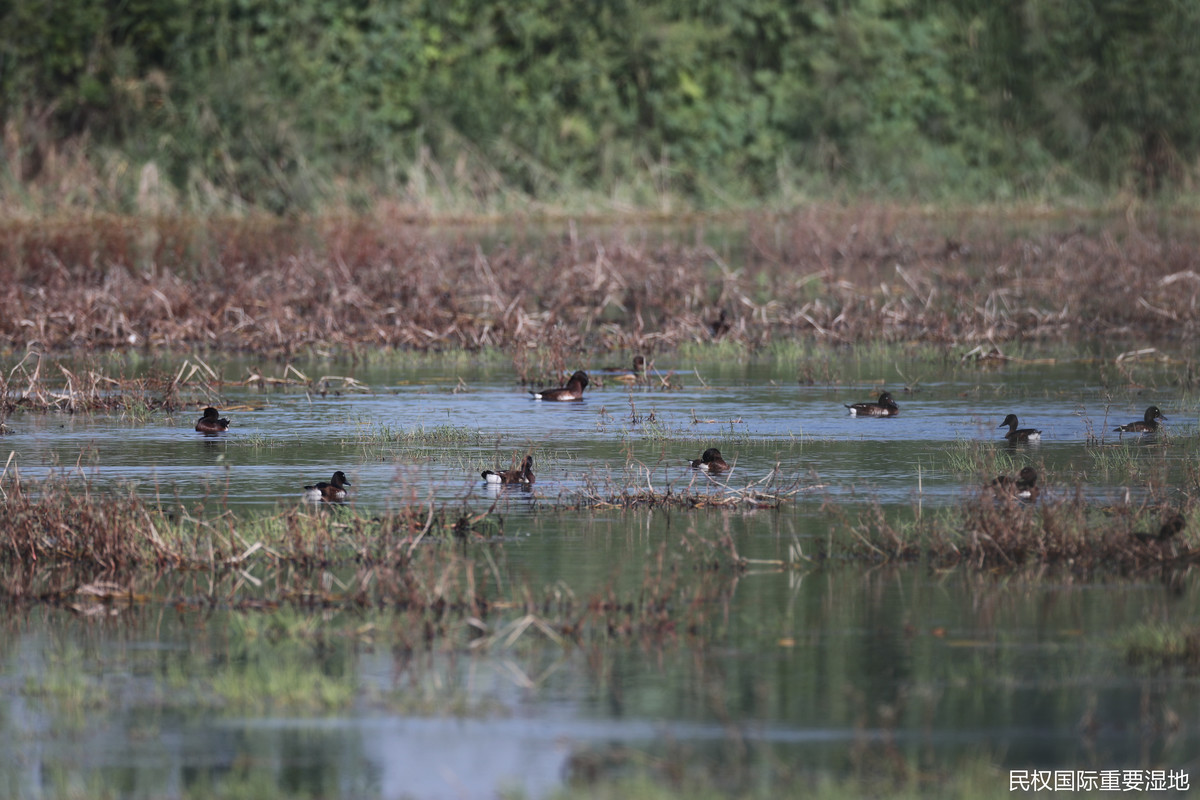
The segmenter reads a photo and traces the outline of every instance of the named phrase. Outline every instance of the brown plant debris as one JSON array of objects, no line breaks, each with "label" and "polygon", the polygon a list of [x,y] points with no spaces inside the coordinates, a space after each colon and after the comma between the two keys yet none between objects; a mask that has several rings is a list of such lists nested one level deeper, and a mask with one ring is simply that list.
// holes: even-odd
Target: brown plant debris
[{"label": "brown plant debris", "polygon": [[[1191,267],[1200,260],[1200,233],[1191,226],[1143,226],[1120,217],[1086,228],[1068,221],[1026,226],[1019,233],[1007,219],[946,220],[882,207],[806,209],[784,217],[766,215],[721,223],[730,238],[746,243],[735,265],[712,247],[607,228],[589,238],[523,231],[500,240],[466,229],[434,229],[383,217],[307,220],[221,220],[90,218],[76,221],[11,221],[0,225],[0,273],[8,290],[0,295],[0,347],[20,352],[32,346],[89,351],[141,347],[235,351],[282,355],[310,349],[406,348],[419,350],[518,348],[553,339],[561,350],[584,347],[645,352],[719,337],[754,347],[800,336],[831,342],[879,340],[998,346],[1008,342],[1064,335],[1135,333],[1146,338],[1194,337],[1200,320],[1194,312],[1200,283]],[[949,250],[945,244],[949,225],[970,248]]]}]

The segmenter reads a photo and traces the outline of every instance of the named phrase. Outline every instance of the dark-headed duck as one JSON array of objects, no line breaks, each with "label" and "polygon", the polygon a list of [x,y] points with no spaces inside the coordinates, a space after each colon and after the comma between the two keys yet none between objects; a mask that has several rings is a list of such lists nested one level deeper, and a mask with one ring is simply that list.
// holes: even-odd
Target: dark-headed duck
[{"label": "dark-headed duck", "polygon": [[480,475],[486,483],[502,485],[519,484],[532,485],[536,479],[532,470],[533,464],[532,455],[527,455],[521,468],[503,471],[484,470]]},{"label": "dark-headed duck", "polygon": [[605,369],[606,372],[617,373],[611,376],[611,380],[624,383],[636,383],[645,379],[646,375],[646,362],[643,356],[639,355],[634,357],[632,364],[632,371],[622,367],[609,367]]},{"label": "dark-headed duck", "polygon": [[1156,406],[1150,406],[1145,412],[1143,420],[1129,423],[1117,427],[1113,430],[1117,432],[1146,433],[1152,433],[1157,431],[1159,427],[1158,420],[1167,421],[1167,419]]},{"label": "dark-headed duck", "polygon": [[713,338],[719,338],[729,332],[732,327],[727,310],[721,309],[717,318],[709,323],[709,329]]},{"label": "dark-headed duck", "polygon": [[584,390],[589,384],[588,375],[580,369],[572,375],[564,387],[549,389],[544,389],[538,392],[530,391],[534,399],[550,401],[574,401],[582,399]]},{"label": "dark-headed duck", "polygon": [[1040,430],[1030,428],[1018,429],[1018,417],[1014,414],[1008,414],[1003,421],[998,427],[1009,427],[1009,431],[1003,437],[1010,442],[1022,442],[1039,441],[1041,436]]},{"label": "dark-headed duck", "polygon": [[319,482],[314,485],[304,486],[305,498],[311,502],[321,502],[340,503],[346,499],[347,493],[344,487],[351,485],[341,470],[334,472],[329,483]]},{"label": "dark-headed duck", "polygon": [[1018,499],[1032,501],[1037,499],[1040,488],[1036,485],[1038,476],[1036,470],[1030,466],[1023,467],[1016,478],[1004,475],[997,477],[992,483],[997,494],[1014,497]]},{"label": "dark-headed duck", "polygon": [[1132,534],[1134,538],[1143,543],[1154,542],[1164,543],[1183,530],[1186,525],[1186,519],[1183,514],[1176,512],[1164,521],[1157,533],[1137,532]]},{"label": "dark-headed duck", "polygon": [[228,419],[223,418],[219,418],[219,411],[213,407],[207,407],[195,425],[195,431],[207,434],[215,434],[227,431],[229,424]]},{"label": "dark-headed duck", "polygon": [[692,468],[711,474],[719,474],[726,471],[730,468],[728,463],[724,460],[720,452],[717,448],[708,448],[703,453],[700,459],[692,460],[690,463]]},{"label": "dark-headed duck", "polygon": [[899,414],[899,407],[894,401],[890,393],[885,391],[879,397],[878,402],[868,402],[844,405],[849,411],[851,416],[891,417]]}]

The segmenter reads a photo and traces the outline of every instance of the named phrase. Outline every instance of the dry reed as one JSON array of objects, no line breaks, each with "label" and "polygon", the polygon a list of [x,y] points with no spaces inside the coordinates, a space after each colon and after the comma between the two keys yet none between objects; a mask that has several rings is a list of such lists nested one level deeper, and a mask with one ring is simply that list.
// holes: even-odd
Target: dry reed
[{"label": "dry reed", "polygon": [[1134,333],[1146,338],[1195,337],[1198,321],[1194,311],[1200,288],[1200,234],[1188,226],[1167,232],[1115,218],[1095,233],[1066,220],[1049,232],[1012,233],[1007,218],[949,220],[883,208],[809,209],[784,217],[759,216],[707,225],[724,231],[737,256],[700,244],[656,243],[634,228],[607,229],[590,237],[516,227],[503,242],[469,228],[421,228],[402,219],[189,221],[93,217],[75,222],[10,222],[0,227],[0,275],[10,290],[0,295],[0,343],[19,351],[29,347],[82,350],[141,347],[243,351],[285,355],[311,348],[407,348],[419,350],[510,348],[553,342],[561,350],[621,348],[645,353],[720,336],[753,347],[799,336],[832,343],[870,340],[914,340],[971,347],[1044,337]]}]

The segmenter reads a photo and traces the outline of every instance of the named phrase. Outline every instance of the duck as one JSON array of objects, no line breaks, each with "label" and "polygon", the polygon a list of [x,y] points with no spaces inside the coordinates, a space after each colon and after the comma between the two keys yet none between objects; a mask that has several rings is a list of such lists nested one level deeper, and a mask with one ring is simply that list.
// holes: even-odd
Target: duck
[{"label": "duck", "polygon": [[878,402],[867,402],[845,405],[849,410],[851,416],[862,416],[885,417],[896,416],[899,412],[899,407],[894,401],[890,393],[885,391],[879,397]]},{"label": "duck", "polygon": [[1183,514],[1176,512],[1164,521],[1157,533],[1141,532],[1135,532],[1131,535],[1137,540],[1144,543],[1155,542],[1162,543],[1167,541],[1183,530],[1186,526],[1186,519]]},{"label": "duck", "polygon": [[346,501],[347,493],[344,487],[353,485],[346,478],[344,472],[339,470],[333,473],[330,482],[319,482],[313,485],[304,486],[305,498],[311,502],[321,502],[338,503]]},{"label": "duck", "polygon": [[1036,484],[1038,476],[1036,470],[1030,466],[1023,467],[1016,478],[1004,475],[998,477],[991,483],[997,494],[1014,497],[1022,500],[1035,501],[1039,494],[1039,488]]},{"label": "duck", "polygon": [[205,408],[202,416],[200,417],[195,426],[195,431],[207,434],[215,434],[227,431],[230,423],[228,419],[223,418],[219,418],[219,411],[215,408],[210,406]]},{"label": "duck", "polygon": [[998,427],[1003,427],[1008,426],[1009,430],[1003,437],[1010,442],[1024,442],[1039,441],[1041,437],[1041,431],[1033,428],[1018,429],[1018,417],[1014,414],[1009,413]]},{"label": "duck", "polygon": [[1167,421],[1167,419],[1156,406],[1153,405],[1146,409],[1143,420],[1133,422],[1114,428],[1114,431],[1122,433],[1126,432],[1137,433],[1154,433],[1159,429],[1158,420]]},{"label": "duck", "polygon": [[710,474],[719,474],[730,469],[729,465],[723,458],[718,448],[708,448],[703,453],[700,459],[693,460],[689,463],[691,467]]},{"label": "duck", "polygon": [[644,356],[638,355],[632,359],[632,369],[619,366],[610,366],[604,367],[602,371],[607,372],[614,372],[618,373],[631,372],[639,375],[645,372],[646,368],[646,362]]},{"label": "duck", "polygon": [[611,376],[611,380],[624,383],[636,383],[645,379],[646,375],[646,362],[643,356],[639,355],[634,357],[631,370],[621,367],[607,367],[604,371],[617,374]]},{"label": "duck", "polygon": [[589,384],[588,376],[584,371],[578,370],[570,378],[564,387],[543,390],[536,392],[531,390],[530,393],[535,400],[558,401],[575,401],[582,400],[584,390]]},{"label": "duck", "polygon": [[531,485],[536,481],[533,471],[533,455],[526,455],[521,468],[503,471],[484,470],[480,475],[487,484],[500,485],[520,484]]},{"label": "duck", "polygon": [[717,318],[709,323],[709,330],[711,335],[714,339],[719,338],[729,332],[732,327],[727,311],[725,309],[721,309]]}]

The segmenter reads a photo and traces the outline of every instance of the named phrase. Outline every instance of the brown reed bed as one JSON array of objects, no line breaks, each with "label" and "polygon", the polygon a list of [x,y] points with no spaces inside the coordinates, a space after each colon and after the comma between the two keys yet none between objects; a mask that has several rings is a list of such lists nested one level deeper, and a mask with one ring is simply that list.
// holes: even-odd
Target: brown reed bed
[{"label": "brown reed bed", "polygon": [[[9,290],[0,295],[0,351],[40,348],[85,351],[136,348],[235,351],[280,355],[335,348],[352,356],[367,347],[427,350],[498,348],[515,350],[524,359],[531,343],[564,352],[620,349],[651,352],[721,337],[751,347],[802,337],[824,342],[919,341],[973,348],[1047,337],[1130,334],[1149,339],[1193,338],[1200,323],[1193,311],[1200,288],[1200,229],[1168,219],[1081,218],[1023,221],[1002,216],[930,215],[884,207],[808,208],[789,215],[759,215],[684,223],[655,233],[630,222],[579,235],[574,224],[513,222],[500,234],[474,226],[434,227],[399,218],[198,220],[96,217],[67,221],[10,221],[0,226],[0,274]],[[728,243],[717,247],[697,243],[701,233]]]},{"label": "brown reed bed", "polygon": [[[252,565],[296,569],[306,574],[339,566],[371,573],[371,580],[355,580],[361,592],[338,594],[348,604],[398,603],[398,587],[409,586],[414,564],[435,571],[456,565],[445,556],[460,545],[489,543],[503,548],[504,520],[491,509],[414,504],[369,517],[344,507],[290,508],[272,514],[195,516],[182,508],[167,510],[146,503],[133,491],[115,494],[51,479],[32,487],[10,475],[0,487],[0,513],[6,521],[0,536],[0,565],[19,565],[30,571],[76,570],[117,574],[160,569],[224,573]],[[855,520],[843,519],[826,542],[812,543],[806,556],[797,542],[787,561],[770,562],[778,568],[795,568],[828,558],[927,563],[937,568],[961,566],[981,570],[1010,570],[1045,566],[1087,573],[1104,571],[1126,573],[1187,568],[1200,561],[1187,521],[1195,509],[1154,507],[1135,517],[1107,518],[1094,507],[1075,498],[1029,506],[1014,500],[980,496],[967,499],[960,507],[902,522],[875,505]],[[696,491],[673,492],[670,498],[648,498],[640,491],[621,498],[586,498],[583,504],[565,499],[552,507],[558,511],[597,507],[707,509],[780,508],[786,494],[749,488],[713,490],[705,501]],[[749,563],[726,536],[709,541],[701,537],[685,548],[703,569],[737,573]],[[1164,520],[1178,516],[1180,524],[1165,535],[1158,534]],[[385,581],[392,588],[377,593]]]},{"label": "brown reed bed", "polygon": [[14,476],[0,487],[0,507],[6,522],[1,538],[0,560],[53,567],[64,566],[115,572],[152,567],[215,571],[237,568],[252,560],[317,568],[353,562],[371,566],[386,563],[402,563],[427,542],[502,535],[502,528],[493,515],[432,506],[408,506],[380,516],[362,517],[340,507],[291,508],[278,513],[239,518],[228,511],[215,516],[194,516],[183,508],[167,510],[148,504],[134,492],[117,493],[50,480],[32,486]]},{"label": "brown reed bed", "polygon": [[176,408],[179,404],[179,393],[188,383],[162,375],[150,375],[137,378],[113,377],[91,368],[70,368],[59,362],[44,359],[43,355],[32,351],[6,372],[0,372],[0,422],[16,410],[45,412],[58,411],[71,413],[95,411],[121,412]]},{"label": "brown reed bed", "polygon": [[8,481],[0,503],[6,523],[0,537],[0,605],[49,604],[87,616],[118,613],[123,609],[152,603],[170,605],[180,612],[220,607],[249,612],[273,612],[285,606],[301,610],[383,610],[410,615],[413,646],[440,640],[461,641],[472,649],[509,646],[531,631],[560,646],[617,639],[661,642],[699,633],[710,619],[719,618],[731,595],[732,562],[717,563],[729,545],[696,538],[681,556],[665,543],[644,564],[641,585],[620,592],[610,585],[582,598],[559,586],[537,588],[503,574],[503,521],[492,514],[419,505],[368,518],[339,508],[295,509],[243,519],[228,512],[199,519],[182,510],[166,512],[143,503],[135,494],[112,494],[50,481],[34,487]]},{"label": "brown reed bed", "polygon": [[1096,507],[1077,499],[1041,503],[1035,507],[1013,499],[998,499],[988,493],[968,499],[948,515],[931,515],[903,524],[889,519],[877,506],[849,525],[854,537],[849,550],[856,557],[882,561],[917,561],[941,568],[963,566],[981,570],[1016,570],[1031,567],[1061,568],[1084,574],[1101,572],[1132,573],[1186,568],[1200,562],[1200,548],[1193,546],[1196,534],[1185,527],[1161,541],[1155,535],[1164,521],[1181,514],[1186,521],[1192,508],[1154,507],[1137,518],[1122,515],[1111,519]]}]

